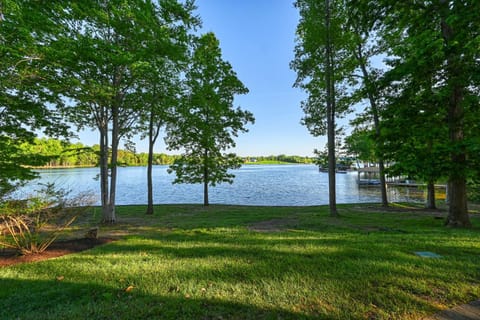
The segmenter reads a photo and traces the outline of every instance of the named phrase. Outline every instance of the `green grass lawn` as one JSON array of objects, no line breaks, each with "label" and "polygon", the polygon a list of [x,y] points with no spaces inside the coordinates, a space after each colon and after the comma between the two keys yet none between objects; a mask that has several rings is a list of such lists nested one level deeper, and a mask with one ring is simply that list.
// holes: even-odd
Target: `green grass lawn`
[{"label": "green grass lawn", "polygon": [[[194,205],[156,206],[156,215],[145,216],[145,206],[118,207],[118,223],[114,226],[100,226],[100,235],[123,234],[119,240],[84,252],[44,261],[0,268],[0,319],[418,319],[442,309],[480,298],[480,215],[472,217],[474,227],[469,230],[443,228],[443,221],[433,217],[431,212],[398,209],[386,212],[376,205],[351,205],[338,207],[342,217],[338,219],[328,217],[328,207],[265,207],[213,206],[207,209]],[[414,251],[431,251],[443,257],[438,259],[417,257]]]}]

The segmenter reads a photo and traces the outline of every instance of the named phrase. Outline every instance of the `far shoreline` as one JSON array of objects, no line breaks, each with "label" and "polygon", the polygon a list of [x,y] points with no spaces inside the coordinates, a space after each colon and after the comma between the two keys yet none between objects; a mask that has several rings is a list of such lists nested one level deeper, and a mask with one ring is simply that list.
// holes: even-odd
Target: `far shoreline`
[{"label": "far shoreline", "polygon": [[[316,165],[312,163],[296,163],[292,162],[272,161],[260,161],[256,162],[246,162],[241,165],[253,166],[260,165]],[[99,168],[99,166],[81,165],[72,165],[68,166],[52,166],[28,167],[35,170],[46,170],[67,169],[90,168]],[[116,167],[147,167],[147,165],[142,165],[138,164],[136,165],[120,165]],[[172,164],[155,164],[152,166],[168,166]]]}]

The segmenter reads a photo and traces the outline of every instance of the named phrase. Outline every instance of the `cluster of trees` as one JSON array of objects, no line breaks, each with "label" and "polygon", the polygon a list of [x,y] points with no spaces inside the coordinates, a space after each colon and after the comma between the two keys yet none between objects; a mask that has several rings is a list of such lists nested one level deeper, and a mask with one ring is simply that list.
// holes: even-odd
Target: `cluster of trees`
[{"label": "cluster of trees", "polygon": [[[90,167],[99,165],[99,153],[100,149],[99,145],[88,146],[84,145],[80,142],[72,143],[51,138],[36,138],[31,142],[21,144],[20,148],[24,154],[34,154],[48,160],[39,167]],[[147,166],[149,159],[149,153],[142,152],[140,153],[126,149],[118,149],[117,164],[123,166]],[[152,153],[153,165],[171,165],[180,157],[176,155],[168,155],[164,153]]]},{"label": "cluster of trees", "polygon": [[[100,149],[99,145],[87,146],[80,142],[74,143],[57,139],[44,137],[42,138],[34,138],[32,142],[23,143],[19,146],[23,153],[28,154],[34,154],[48,160],[41,165],[40,168],[51,167],[90,167],[99,165],[99,153]],[[309,164],[314,162],[314,158],[291,155],[282,155],[241,157],[243,163],[250,163],[279,162],[297,164]],[[128,145],[123,149],[118,149],[117,164],[123,166],[147,166],[149,159],[149,153],[143,152],[138,153],[134,150],[129,150]],[[163,153],[152,153],[153,164],[158,165],[172,165],[181,158],[179,155],[171,155]]]},{"label": "cluster of trees", "polygon": [[295,57],[291,64],[298,76],[295,85],[308,93],[307,99],[301,104],[305,114],[303,122],[313,135],[328,135],[328,164],[330,168],[330,212],[336,217],[335,178],[335,145],[337,130],[336,120],[351,111],[352,107],[361,103],[365,105],[365,112],[357,117],[353,123],[356,127],[352,136],[347,139],[351,149],[366,160],[375,161],[380,164],[382,192],[382,204],[388,205],[385,186],[385,162],[393,164],[388,170],[393,174],[413,176],[429,183],[429,205],[434,207],[433,184],[440,179],[448,180],[449,211],[446,224],[452,226],[470,226],[467,205],[467,181],[479,176],[480,146],[479,114],[480,72],[480,2],[472,0],[431,0],[427,1],[357,0],[297,0],[295,4],[301,16],[297,29]]},{"label": "cluster of trees", "polygon": [[226,151],[235,145],[233,138],[246,130],[246,125],[254,121],[253,114],[233,106],[234,96],[249,92],[236,76],[230,64],[223,60],[218,41],[213,33],[198,35],[200,19],[195,13],[194,1],[162,0],[115,0],[109,1],[87,0],[78,2],[18,0],[5,0],[0,3],[0,196],[4,197],[21,183],[36,176],[28,167],[48,163],[51,157],[35,154],[20,146],[25,143],[31,143],[39,131],[50,137],[67,137],[72,134],[68,124],[72,124],[78,129],[90,128],[98,131],[100,138],[97,153],[100,170],[101,202],[104,222],[116,222],[115,203],[117,171],[121,155],[119,147],[121,140],[130,141],[134,135],[141,135],[149,141],[148,170],[149,203],[147,213],[153,213],[153,199],[151,167],[154,162],[153,147],[162,130],[169,150],[178,150],[184,153],[171,165],[177,176],[177,182],[202,182],[205,186],[205,205],[208,205],[208,186],[221,182],[231,182],[232,177],[226,170],[237,167],[242,160]]}]

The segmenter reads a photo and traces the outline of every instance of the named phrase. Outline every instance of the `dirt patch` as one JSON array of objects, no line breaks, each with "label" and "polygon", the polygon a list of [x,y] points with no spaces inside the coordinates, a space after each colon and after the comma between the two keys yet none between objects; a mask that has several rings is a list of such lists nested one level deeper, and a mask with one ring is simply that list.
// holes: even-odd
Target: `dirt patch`
[{"label": "dirt patch", "polygon": [[104,237],[105,238],[89,239],[85,238],[68,240],[55,242],[51,245],[43,253],[24,255],[17,255],[14,251],[5,249],[0,249],[0,267],[13,265],[15,264],[22,263],[39,261],[79,252],[104,244],[114,241],[114,238],[110,238]]},{"label": "dirt patch", "polygon": [[298,223],[298,220],[294,218],[283,218],[281,219],[274,219],[263,221],[258,222],[251,225],[247,228],[251,231],[260,232],[278,232],[283,231],[289,228],[295,227]]}]

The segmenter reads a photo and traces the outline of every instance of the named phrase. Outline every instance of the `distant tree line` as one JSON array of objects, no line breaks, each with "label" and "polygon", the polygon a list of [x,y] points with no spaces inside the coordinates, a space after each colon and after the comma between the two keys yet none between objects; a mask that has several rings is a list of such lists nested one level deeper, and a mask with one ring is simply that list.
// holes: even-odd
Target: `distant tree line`
[{"label": "distant tree line", "polygon": [[[47,158],[47,162],[37,167],[91,167],[99,165],[99,145],[87,146],[80,142],[74,143],[65,142],[57,139],[49,138],[35,138],[33,143],[25,143],[20,146],[25,153],[35,154]],[[148,153],[143,152],[139,153],[125,149],[119,149],[117,163],[121,166],[146,166],[148,163]],[[163,153],[153,153],[153,164],[158,165],[172,165],[179,156],[177,155],[170,155]]]},{"label": "distant tree line", "polygon": [[267,162],[280,162],[296,164],[310,164],[314,162],[314,159],[309,157],[305,157],[293,155],[286,155],[282,154],[280,155],[258,156],[252,156],[246,157],[245,156],[244,161],[248,163],[255,163],[260,162],[258,163]]},{"label": "distant tree line", "polygon": [[[32,143],[25,143],[20,145],[22,152],[43,157],[48,160],[37,168],[66,167],[93,167],[99,165],[99,145],[87,146],[80,142],[72,143],[57,139],[45,138],[35,138]],[[309,164],[314,162],[314,158],[291,155],[285,155],[256,156],[242,157],[243,163],[253,163],[274,162],[298,164]],[[117,161],[120,166],[147,166],[149,154],[145,152],[137,153],[126,148],[118,150],[118,159]],[[153,165],[171,165],[181,157],[178,155],[171,155],[163,153],[153,153]]]}]

